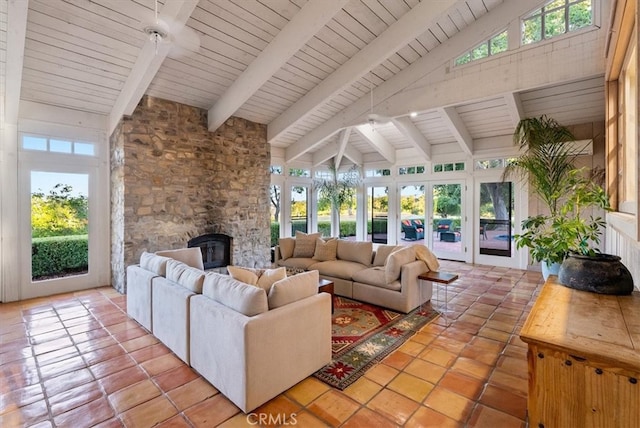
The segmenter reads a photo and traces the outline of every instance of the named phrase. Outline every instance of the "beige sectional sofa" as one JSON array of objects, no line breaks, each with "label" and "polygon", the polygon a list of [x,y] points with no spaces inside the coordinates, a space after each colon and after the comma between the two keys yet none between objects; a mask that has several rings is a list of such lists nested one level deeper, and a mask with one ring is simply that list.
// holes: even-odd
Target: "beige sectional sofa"
[{"label": "beige sectional sofa", "polygon": [[162,255],[143,253],[139,265],[127,267],[127,312],[151,332],[184,361],[189,364],[230,400],[245,412],[249,412],[307,377],[331,361],[331,297],[326,293],[318,293],[318,271],[312,271],[279,280],[265,287],[251,285],[218,273],[201,270],[202,257],[186,249]]},{"label": "beige sectional sofa", "polygon": [[425,246],[400,246],[380,245],[374,250],[372,242],[354,241],[335,239],[323,240],[319,234],[305,234],[298,231],[295,238],[281,238],[275,250],[275,264],[291,269],[318,270],[321,278],[333,281],[335,294],[363,301],[406,313],[432,298],[432,283],[418,280],[419,275],[430,270],[438,270],[437,258]]}]

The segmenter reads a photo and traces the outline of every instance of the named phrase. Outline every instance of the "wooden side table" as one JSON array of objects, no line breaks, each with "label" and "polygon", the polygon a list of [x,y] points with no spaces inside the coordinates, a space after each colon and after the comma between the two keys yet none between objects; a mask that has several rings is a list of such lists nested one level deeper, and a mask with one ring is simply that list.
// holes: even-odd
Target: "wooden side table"
[{"label": "wooden side table", "polygon": [[318,293],[323,292],[329,293],[331,296],[331,302],[332,314],[334,311],[334,282],[324,279],[320,279],[319,282],[318,289]]},{"label": "wooden side table", "polygon": [[[443,316],[446,325],[448,325],[447,314],[446,316],[448,299],[447,292],[447,286],[459,278],[459,274],[445,272],[433,271],[428,271],[418,276],[418,280],[434,282],[444,284],[445,296],[444,304],[444,308],[442,311]],[[438,301],[439,299],[439,289],[438,291]]]}]

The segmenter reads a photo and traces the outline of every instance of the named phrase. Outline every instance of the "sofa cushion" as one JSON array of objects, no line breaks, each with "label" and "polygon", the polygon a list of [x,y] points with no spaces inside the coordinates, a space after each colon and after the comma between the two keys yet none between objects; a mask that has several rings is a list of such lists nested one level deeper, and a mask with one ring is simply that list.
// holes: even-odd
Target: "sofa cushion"
[{"label": "sofa cushion", "polygon": [[281,260],[285,260],[289,258],[293,257],[293,254],[296,242],[294,238],[290,237],[285,238],[280,238],[279,241],[280,256]]},{"label": "sofa cushion", "polygon": [[371,268],[365,269],[355,273],[352,278],[356,282],[367,284],[398,291],[401,289],[401,283],[397,279],[389,282],[385,271],[385,267],[373,267]]},{"label": "sofa cushion", "polygon": [[415,245],[414,247],[416,254],[416,258],[425,262],[431,271],[439,271],[439,262],[437,258],[429,248],[423,245]]},{"label": "sofa cushion", "polygon": [[202,290],[204,278],[204,271],[191,267],[182,262],[172,259],[167,262],[167,273],[166,278],[196,293],[202,293]]},{"label": "sofa cushion", "polygon": [[387,283],[390,283],[400,278],[402,265],[415,261],[415,251],[412,245],[407,247],[404,247],[391,253],[387,259],[387,262],[385,266],[385,274]]},{"label": "sofa cushion", "polygon": [[153,254],[154,253],[143,252],[140,258],[140,267],[161,276],[166,276],[166,265],[170,258]]},{"label": "sofa cushion", "polygon": [[284,260],[279,260],[277,265],[286,267],[291,268],[306,270],[312,265],[318,263],[318,261],[311,258],[299,258],[294,257]]},{"label": "sofa cushion", "polygon": [[394,251],[400,247],[393,245],[380,245],[376,250],[373,262],[373,266],[384,266],[386,262],[388,256]]},{"label": "sofa cushion", "polygon": [[242,282],[262,288],[268,293],[273,283],[279,280],[286,278],[286,268],[284,267],[273,269],[257,269],[245,267],[231,266],[227,266],[227,269],[231,277]]},{"label": "sofa cushion", "polygon": [[318,271],[314,270],[303,273],[283,279],[274,283],[268,295],[268,303],[269,309],[274,309],[314,295],[318,293],[319,275]]},{"label": "sofa cushion", "polygon": [[337,257],[339,260],[350,261],[362,264],[368,267],[371,266],[373,250],[373,242],[358,241],[338,240],[337,253]]},{"label": "sofa cushion", "polygon": [[314,260],[323,261],[329,261],[336,260],[336,257],[338,241],[336,238],[331,238],[325,241],[323,238],[316,239],[315,250],[313,257]]},{"label": "sofa cushion", "polygon": [[359,263],[341,260],[336,260],[334,261],[318,262],[309,266],[309,269],[318,270],[321,275],[350,280],[352,279],[354,273],[367,268],[368,267]]},{"label": "sofa cushion", "polygon": [[229,276],[213,272],[208,272],[205,276],[202,294],[228,307],[247,316],[252,316],[269,311],[268,305],[267,295],[264,289],[244,283],[234,279]]},{"label": "sofa cushion", "polygon": [[312,258],[315,251],[316,239],[321,237],[321,233],[307,234],[296,230],[295,245],[293,253],[293,257],[300,258]]},{"label": "sofa cushion", "polygon": [[188,266],[202,270],[204,270],[204,266],[203,262],[202,253],[200,247],[192,247],[190,248],[183,248],[171,250],[167,250],[157,251],[156,254],[162,256],[171,258],[182,262],[188,265]]}]

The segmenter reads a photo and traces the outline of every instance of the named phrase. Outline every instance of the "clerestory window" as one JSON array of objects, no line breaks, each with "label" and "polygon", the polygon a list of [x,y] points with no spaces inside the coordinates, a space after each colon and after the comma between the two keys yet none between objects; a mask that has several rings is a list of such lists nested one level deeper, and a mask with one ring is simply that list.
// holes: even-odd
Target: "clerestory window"
[{"label": "clerestory window", "polygon": [[508,34],[506,29],[504,31],[476,46],[474,48],[455,59],[454,63],[456,66],[465,64],[473,61],[491,56],[506,51],[508,47]]},{"label": "clerestory window", "polygon": [[552,0],[539,9],[533,11],[522,20],[522,45],[530,44],[545,40],[593,25],[593,10],[592,6],[593,0]]}]

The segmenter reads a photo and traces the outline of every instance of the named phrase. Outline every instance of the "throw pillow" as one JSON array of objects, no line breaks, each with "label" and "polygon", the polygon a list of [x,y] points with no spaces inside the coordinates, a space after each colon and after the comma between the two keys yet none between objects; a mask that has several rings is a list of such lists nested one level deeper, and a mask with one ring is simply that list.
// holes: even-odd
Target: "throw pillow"
[{"label": "throw pillow", "polygon": [[385,268],[385,278],[388,284],[400,278],[401,270],[402,266],[416,260],[415,250],[414,250],[413,246],[407,246],[393,252],[388,256]]},{"label": "throw pillow", "polygon": [[183,248],[172,250],[163,250],[155,252],[157,255],[171,258],[182,262],[186,264],[191,267],[198,268],[196,269],[204,270],[204,267],[202,253],[200,247],[192,247],[188,248]]},{"label": "throw pillow", "polygon": [[437,258],[428,247],[421,245],[414,245],[416,255],[416,259],[424,261],[427,265],[430,271],[439,271],[439,262]]},{"label": "throw pillow", "polygon": [[268,293],[273,283],[282,279],[286,278],[286,268],[282,267],[274,269],[256,269],[245,267],[231,266],[227,266],[227,270],[232,278],[247,284],[256,286],[262,288]]},{"label": "throw pillow", "polygon": [[307,234],[296,230],[295,245],[293,253],[293,257],[300,258],[312,258],[315,251],[315,247],[316,239],[321,237],[321,233]]},{"label": "throw pillow", "polygon": [[389,255],[399,247],[392,245],[380,245],[376,250],[373,263],[373,266],[384,266]]},{"label": "throw pillow", "polygon": [[257,285],[258,277],[257,273],[253,269],[245,268],[234,266],[227,266],[227,270],[232,278],[247,284],[252,285]]},{"label": "throw pillow", "polygon": [[319,273],[316,269],[275,282],[268,294],[268,303],[269,309],[274,309],[314,295],[318,293]]},{"label": "throw pillow", "polygon": [[293,257],[294,249],[296,243],[295,238],[289,237],[287,238],[279,238],[279,244],[280,254],[281,260],[285,260],[289,258]]},{"label": "throw pillow", "polygon": [[317,238],[315,246],[315,251],[313,257],[314,260],[323,261],[331,261],[336,260],[336,254],[337,250],[338,240],[334,238],[331,238],[325,241],[321,238]]}]

